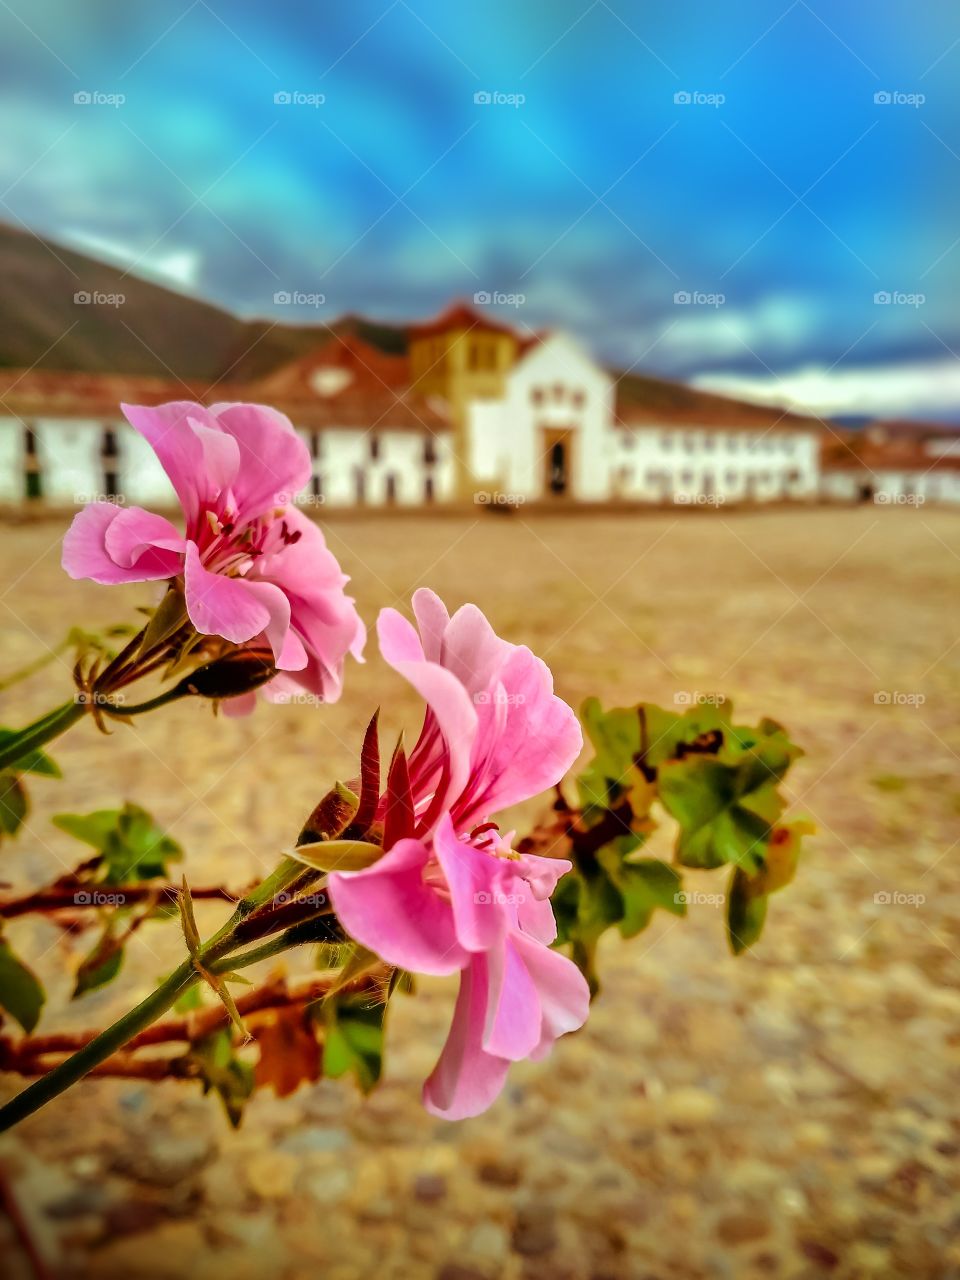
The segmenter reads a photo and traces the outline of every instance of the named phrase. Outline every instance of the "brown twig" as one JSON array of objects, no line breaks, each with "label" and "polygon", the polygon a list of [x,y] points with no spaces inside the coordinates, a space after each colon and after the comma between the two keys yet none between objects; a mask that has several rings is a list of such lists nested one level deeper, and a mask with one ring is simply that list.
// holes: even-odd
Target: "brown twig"
[{"label": "brown twig", "polygon": [[[134,1056],[140,1049],[175,1043],[194,1044],[230,1025],[229,1014],[220,1004],[194,1011],[184,1016],[162,1020],[145,1029],[130,1041],[124,1050],[99,1065],[91,1074],[110,1077],[156,1080],[168,1078],[192,1078],[195,1074],[192,1065],[183,1057],[138,1059]],[[0,1069],[27,1076],[42,1075],[53,1069],[61,1058],[82,1048],[97,1036],[97,1030],[41,1036],[26,1036],[17,1041],[0,1036]],[[276,978],[236,999],[236,1007],[242,1016],[279,1008],[305,1007],[327,995],[339,979],[337,973],[323,973],[289,986],[284,978]],[[381,990],[386,971],[380,968],[344,984],[342,990],[351,993]]]},{"label": "brown twig", "polygon": [[11,1181],[0,1165],[0,1205],[10,1220],[23,1251],[29,1261],[35,1280],[52,1280],[52,1275],[40,1253],[14,1193]]},{"label": "brown twig", "polygon": [[[176,900],[180,891],[179,886],[168,884],[159,885],[147,881],[130,884],[113,885],[102,883],[94,884],[77,882],[72,885],[61,883],[20,897],[0,898],[0,918],[8,919],[30,913],[51,913],[66,910],[75,911],[106,906],[126,906],[149,900],[153,897]],[[190,888],[193,899],[213,899],[233,903],[240,900],[242,893],[233,891],[221,886]]]}]

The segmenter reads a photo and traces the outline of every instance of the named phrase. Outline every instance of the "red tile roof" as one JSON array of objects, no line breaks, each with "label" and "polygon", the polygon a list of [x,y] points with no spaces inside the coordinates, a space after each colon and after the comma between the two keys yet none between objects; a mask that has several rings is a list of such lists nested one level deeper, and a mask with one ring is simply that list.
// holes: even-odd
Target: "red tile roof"
[{"label": "red tile roof", "polygon": [[462,301],[455,301],[432,320],[422,323],[414,323],[407,327],[410,339],[434,336],[454,330],[468,330],[493,332],[518,337],[513,329],[476,310]]}]

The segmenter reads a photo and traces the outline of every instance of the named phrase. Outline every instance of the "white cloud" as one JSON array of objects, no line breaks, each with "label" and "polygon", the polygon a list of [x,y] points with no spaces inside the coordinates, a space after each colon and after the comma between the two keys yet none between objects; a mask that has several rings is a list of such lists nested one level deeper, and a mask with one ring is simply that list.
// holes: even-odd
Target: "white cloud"
[{"label": "white cloud", "polygon": [[835,368],[819,365],[807,366],[788,373],[749,375],[721,372],[700,374],[690,381],[699,388],[747,400],[793,409],[811,411],[820,415],[858,415],[884,417],[960,417],[960,362],[945,359],[875,367]]},{"label": "white cloud", "polygon": [[185,248],[145,253],[117,239],[78,230],[64,231],[63,239],[73,247],[124,268],[129,268],[139,275],[190,290],[197,287],[202,258],[198,250]]}]

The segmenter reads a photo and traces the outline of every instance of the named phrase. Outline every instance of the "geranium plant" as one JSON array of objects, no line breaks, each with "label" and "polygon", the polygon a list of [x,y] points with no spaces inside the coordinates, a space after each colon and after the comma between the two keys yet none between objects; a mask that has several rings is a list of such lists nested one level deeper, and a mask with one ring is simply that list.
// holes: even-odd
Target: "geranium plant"
[{"label": "geranium plant", "polygon": [[[272,874],[252,889],[171,881],[185,852],[138,806],[53,819],[89,849],[75,871],[39,891],[0,899],[0,1007],[24,1034],[0,1034],[0,1068],[35,1079],[0,1110],[0,1127],[11,1126],[89,1074],[194,1080],[218,1094],[235,1124],[257,1085],[288,1094],[302,1082],[352,1071],[365,1091],[382,1075],[385,1015],[392,1000],[435,975],[460,975],[445,1048],[422,1090],[426,1109],[449,1120],[475,1115],[494,1102],[514,1061],[546,1058],[559,1038],[582,1027],[599,986],[596,943],[611,928],[630,939],[648,925],[656,909],[686,915],[685,868],[727,870],[728,936],[735,953],[758,940],[771,894],[792,879],[806,823],[785,820],[781,782],[799,751],[775,722],[738,726],[726,701],[672,713],[645,703],[606,711],[589,699],[581,715],[594,755],[579,777],[568,777],[583,744],[575,713],[554,692],[551,671],[530,650],[497,635],[477,605],[450,614],[435,593],[421,589],[412,600],[416,626],[393,608],[381,611],[377,628],[382,656],[425,701],[423,726],[409,755],[400,742],[383,762],[376,713],[358,745],[356,779],[332,783],[298,832],[276,832],[289,851]],[[298,687],[325,701],[340,695],[345,656],[360,655],[365,632],[318,528],[290,504],[309,473],[309,459],[287,420],[261,407],[177,405],[125,411],[158,453],[183,506],[184,532],[158,514],[97,504],[79,513],[64,541],[64,567],[100,582],[157,581],[164,593],[143,627],[115,654],[86,641],[77,661],[77,698],[34,725],[0,738],[3,830],[15,836],[26,802],[22,775],[58,772],[41,748],[88,710],[99,720],[123,720],[183,696],[204,696],[230,710],[249,711],[257,688],[281,700]],[[45,995],[39,980],[9,941],[12,920],[38,910],[74,931],[97,925],[96,940],[78,968],[74,999],[119,978],[127,939],[147,920],[171,919],[183,933],[186,957],[153,993],[107,1029],[78,1035],[36,1034]],[[317,957],[313,974],[295,984],[278,977],[235,996],[245,969],[303,946]],[[550,798],[543,820],[523,836],[500,829],[499,813],[541,794]],[[224,900],[232,909],[212,938],[201,939],[192,905],[198,897]],[[149,674],[166,674],[168,689],[134,706],[119,696],[126,685]],[[643,846],[665,816],[676,826],[672,861],[647,856]]]}]

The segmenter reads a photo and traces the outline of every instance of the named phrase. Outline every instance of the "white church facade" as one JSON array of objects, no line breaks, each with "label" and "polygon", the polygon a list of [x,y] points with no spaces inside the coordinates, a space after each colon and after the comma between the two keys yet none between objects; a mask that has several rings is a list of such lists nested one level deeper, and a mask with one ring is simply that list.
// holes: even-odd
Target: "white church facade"
[{"label": "white church facade", "polygon": [[[529,502],[711,505],[828,499],[854,501],[883,491],[884,483],[859,455],[824,457],[825,430],[819,422],[774,410],[713,400],[681,393],[664,402],[670,384],[649,382],[627,388],[573,339],[560,332],[529,340],[463,306],[454,306],[434,321],[410,328],[407,354],[389,355],[353,336],[331,337],[318,348],[255,382],[205,389],[166,380],[33,371],[0,376],[0,502],[74,506],[103,497],[153,507],[173,504],[172,490],[153,453],[121,417],[119,402],[158,403],[171,399],[250,400],[273,405],[288,415],[310,448],[314,473],[300,503],[333,508],[418,507],[457,502],[520,504]],[[923,477],[896,483],[947,501],[960,501],[960,459],[940,442]]]}]

